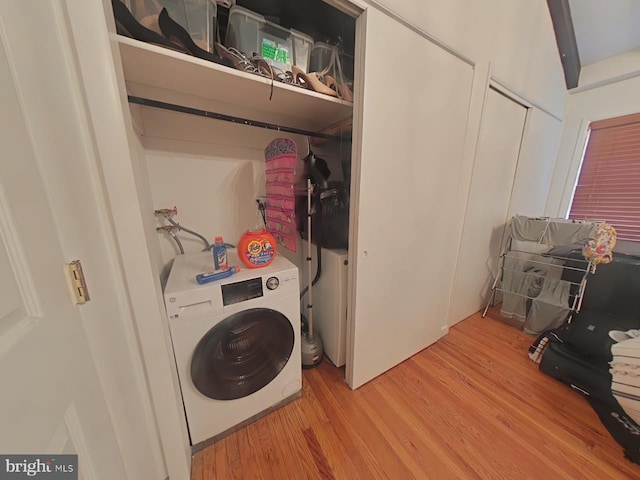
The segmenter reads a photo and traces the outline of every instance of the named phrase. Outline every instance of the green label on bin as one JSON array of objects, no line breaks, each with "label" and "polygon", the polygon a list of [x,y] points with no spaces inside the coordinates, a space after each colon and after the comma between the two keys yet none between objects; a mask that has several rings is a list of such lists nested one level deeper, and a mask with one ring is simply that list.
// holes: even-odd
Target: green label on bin
[{"label": "green label on bin", "polygon": [[288,64],[289,62],[289,53],[287,47],[282,45],[278,45],[278,48],[275,60],[283,64]]},{"label": "green label on bin", "polygon": [[273,41],[263,37],[262,42],[262,46],[261,53],[263,58],[284,64],[289,64],[289,52],[286,46],[277,44]]},{"label": "green label on bin", "polygon": [[277,45],[272,41],[263,37],[262,44],[262,56],[266,59],[275,60],[277,53]]}]

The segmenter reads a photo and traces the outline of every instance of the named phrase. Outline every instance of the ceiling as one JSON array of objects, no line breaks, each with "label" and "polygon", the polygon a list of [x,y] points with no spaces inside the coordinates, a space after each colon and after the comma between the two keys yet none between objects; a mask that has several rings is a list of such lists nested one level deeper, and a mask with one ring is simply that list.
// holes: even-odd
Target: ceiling
[{"label": "ceiling", "polygon": [[568,0],[571,14],[580,63],[583,67],[609,57],[640,48],[640,0]]},{"label": "ceiling", "polygon": [[640,49],[640,0],[546,0],[550,12],[566,83],[568,89],[577,88],[582,67],[628,52]]}]

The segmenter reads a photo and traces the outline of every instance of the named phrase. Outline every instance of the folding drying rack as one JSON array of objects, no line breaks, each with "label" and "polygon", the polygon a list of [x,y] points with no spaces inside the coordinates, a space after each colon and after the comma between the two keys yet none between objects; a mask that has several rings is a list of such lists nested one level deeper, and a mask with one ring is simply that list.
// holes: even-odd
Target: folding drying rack
[{"label": "folding drying rack", "polygon": [[550,328],[555,328],[570,320],[572,315],[580,310],[587,282],[588,273],[592,271],[592,261],[582,257],[581,245],[592,239],[596,228],[596,223],[544,217],[534,217],[514,216],[509,223],[510,232],[499,258],[498,265],[487,303],[481,316],[485,317],[490,306],[495,305],[498,294],[502,301],[500,312],[502,316],[513,318],[523,323],[523,330],[530,334],[537,334]]}]

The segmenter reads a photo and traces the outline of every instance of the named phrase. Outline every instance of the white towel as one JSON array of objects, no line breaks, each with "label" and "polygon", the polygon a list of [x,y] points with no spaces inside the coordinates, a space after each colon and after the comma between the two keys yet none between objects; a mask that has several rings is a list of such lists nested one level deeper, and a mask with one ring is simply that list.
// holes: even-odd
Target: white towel
[{"label": "white towel", "polygon": [[624,341],[612,344],[611,351],[613,356],[619,356],[640,358],[640,337],[634,337]]},{"label": "white towel", "polygon": [[[640,424],[640,337],[636,336],[613,344],[611,348],[613,358],[610,364],[610,372],[612,375],[612,382],[611,387],[612,393],[625,412],[638,424]],[[633,335],[636,331],[627,331]]]}]

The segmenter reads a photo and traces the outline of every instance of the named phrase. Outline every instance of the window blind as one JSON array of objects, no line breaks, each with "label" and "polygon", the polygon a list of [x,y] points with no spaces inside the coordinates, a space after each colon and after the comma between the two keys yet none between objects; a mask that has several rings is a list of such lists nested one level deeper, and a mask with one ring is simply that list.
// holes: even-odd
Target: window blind
[{"label": "window blind", "polygon": [[575,219],[602,220],[616,227],[618,239],[640,242],[640,113],[590,123],[589,137],[568,218]]}]

